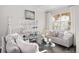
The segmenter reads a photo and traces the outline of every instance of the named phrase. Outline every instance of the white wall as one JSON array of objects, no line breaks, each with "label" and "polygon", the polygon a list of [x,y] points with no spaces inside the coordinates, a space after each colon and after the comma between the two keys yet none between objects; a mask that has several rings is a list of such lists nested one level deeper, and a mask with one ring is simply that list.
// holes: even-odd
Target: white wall
[{"label": "white wall", "polygon": [[36,14],[37,12],[36,16],[36,20],[38,20],[38,31],[40,31],[42,33],[45,29],[45,11],[38,9],[37,8]]},{"label": "white wall", "polygon": [[[0,39],[3,35],[4,36],[8,34],[8,17],[10,17],[14,19],[14,18],[19,19],[17,18],[22,18],[24,21],[24,10],[28,10],[35,11],[35,20],[38,20],[38,29],[41,33],[42,31],[43,30],[45,25],[44,26],[45,22],[44,24],[45,21],[45,18],[44,11],[38,8],[36,7],[38,6],[30,6],[32,5],[28,6],[23,6],[25,5],[21,6],[22,5],[18,6],[15,5],[11,6],[0,6]],[[0,47],[1,45],[1,38],[0,40]]]},{"label": "white wall", "polygon": [[7,19],[3,14],[4,13],[3,8],[5,7],[1,6],[0,7],[0,48],[1,46],[1,37],[6,35],[7,33],[7,28],[8,24]]},{"label": "white wall", "polygon": [[75,6],[74,6],[70,8],[71,16],[71,30],[70,30],[73,34],[74,32],[74,45],[76,45],[76,31],[75,28],[76,30],[76,26],[75,23],[76,25],[76,20],[75,16],[76,16],[75,10]]},{"label": "white wall", "polygon": [[17,18],[20,17],[24,18],[24,10],[27,9],[25,10],[30,10],[35,11],[35,20],[38,20],[38,29],[41,33],[44,28],[44,23],[45,25],[44,21],[45,23],[45,18],[44,11],[40,9],[36,8],[38,7],[28,6],[7,6],[7,8],[6,6],[4,10],[7,12],[5,12],[6,16],[12,17],[15,18],[13,17]]},{"label": "white wall", "polygon": [[71,13],[72,21],[73,23],[71,24],[73,24],[72,27],[73,28],[72,31],[72,33],[73,31],[76,37],[75,38],[76,50],[76,52],[79,53],[79,6],[74,6],[70,8],[72,9],[71,10],[72,14]]},{"label": "white wall", "polygon": [[79,6],[74,6],[70,9],[72,9],[73,16],[72,14],[74,21],[75,19],[75,23],[76,24],[72,25],[76,27],[74,28],[76,33],[75,32],[76,36],[76,52],[78,52],[79,54]]}]

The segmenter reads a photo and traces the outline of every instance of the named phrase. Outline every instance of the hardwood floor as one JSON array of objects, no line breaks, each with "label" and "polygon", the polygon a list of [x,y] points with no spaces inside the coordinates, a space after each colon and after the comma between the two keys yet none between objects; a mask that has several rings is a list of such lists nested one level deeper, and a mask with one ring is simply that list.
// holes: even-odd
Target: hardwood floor
[{"label": "hardwood floor", "polygon": [[[51,46],[47,47],[43,44],[41,44],[40,46],[39,44],[39,49],[40,51],[47,50],[46,54],[47,53],[76,53],[76,47],[72,46],[69,48],[56,44],[56,46],[54,47],[49,47]],[[1,48],[0,51],[1,53]]]},{"label": "hardwood floor", "polygon": [[51,46],[47,47],[43,45],[45,44],[39,45],[40,48],[39,49],[40,51],[45,50],[47,50],[47,53],[76,53],[76,47],[72,46],[68,48],[57,44],[56,45],[55,47],[49,47]]}]

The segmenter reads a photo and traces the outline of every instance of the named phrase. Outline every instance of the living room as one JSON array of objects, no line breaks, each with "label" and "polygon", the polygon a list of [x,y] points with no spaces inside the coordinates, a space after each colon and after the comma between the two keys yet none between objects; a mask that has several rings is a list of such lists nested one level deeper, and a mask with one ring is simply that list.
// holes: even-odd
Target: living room
[{"label": "living room", "polygon": [[[1,38],[1,40],[0,40],[0,48],[1,48],[1,50],[4,50],[4,47],[3,46],[4,46],[4,43],[3,43],[4,41],[3,40],[4,40],[4,38],[2,39],[2,37],[9,37],[10,36],[10,39],[13,33],[13,36],[18,36],[18,37],[21,36],[21,34],[24,40],[24,41],[22,40],[21,41],[16,40],[18,44],[18,45],[22,51],[21,52],[26,53],[27,52],[27,53],[32,53],[32,52],[45,52],[45,53],[75,53],[78,52],[78,49],[79,49],[78,47],[78,43],[77,40],[78,40],[78,35],[77,34],[79,33],[77,31],[78,29],[77,28],[78,28],[78,26],[76,26],[77,25],[75,22],[77,22],[77,18],[76,18],[76,15],[78,17],[78,11],[79,9],[78,9],[79,6],[72,6],[72,5],[4,5],[4,6],[0,6],[0,12],[1,14],[0,14],[0,27],[2,28],[0,29],[0,38]],[[13,52],[14,50],[11,51],[12,48],[11,48],[12,46],[9,46],[8,44],[5,44],[7,47],[6,47],[6,50],[8,53],[15,53]],[[28,49],[25,48],[29,48],[29,49],[33,48],[34,51],[31,51],[29,50],[29,52],[28,52]],[[28,46],[28,47],[24,48],[27,45],[26,43],[28,43],[28,45],[30,45],[31,47]],[[23,42],[27,41],[25,44]],[[18,53],[19,51],[14,51]],[[31,43],[28,43],[30,41]],[[31,46],[33,45],[34,47]],[[9,38],[7,38],[8,40]],[[29,36],[30,35],[30,37]],[[23,45],[25,45],[23,46]],[[9,41],[10,42],[10,41]],[[9,48],[10,48],[10,49]],[[10,51],[9,50],[10,50]],[[4,51],[3,51],[4,52]]]}]

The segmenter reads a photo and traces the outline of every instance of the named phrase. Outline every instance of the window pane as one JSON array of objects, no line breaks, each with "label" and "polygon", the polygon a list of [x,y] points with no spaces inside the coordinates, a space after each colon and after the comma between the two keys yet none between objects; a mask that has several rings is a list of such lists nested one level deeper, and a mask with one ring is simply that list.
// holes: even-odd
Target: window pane
[{"label": "window pane", "polygon": [[57,17],[55,16],[54,15],[55,18],[53,19],[56,19],[53,25],[53,28],[56,30],[68,30],[69,26],[69,24],[68,24],[70,19],[68,18],[70,17],[69,13],[63,13],[63,15],[62,13],[60,17],[58,13]]}]

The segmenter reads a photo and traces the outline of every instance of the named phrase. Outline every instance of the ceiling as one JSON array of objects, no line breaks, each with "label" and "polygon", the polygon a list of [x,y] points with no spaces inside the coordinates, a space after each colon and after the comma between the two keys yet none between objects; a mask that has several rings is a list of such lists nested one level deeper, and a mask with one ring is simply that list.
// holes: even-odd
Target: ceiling
[{"label": "ceiling", "polygon": [[60,8],[71,6],[72,5],[36,5],[35,7],[39,9],[48,10],[52,10],[50,9],[54,10]]},{"label": "ceiling", "polygon": [[10,7],[15,6],[25,7],[23,6],[27,7],[26,6],[30,8],[41,10],[45,10],[43,11],[50,10],[54,10],[60,8],[71,6],[72,5],[3,5],[5,6],[1,5],[0,4],[0,8],[2,6],[3,7],[5,7],[12,6]]}]

